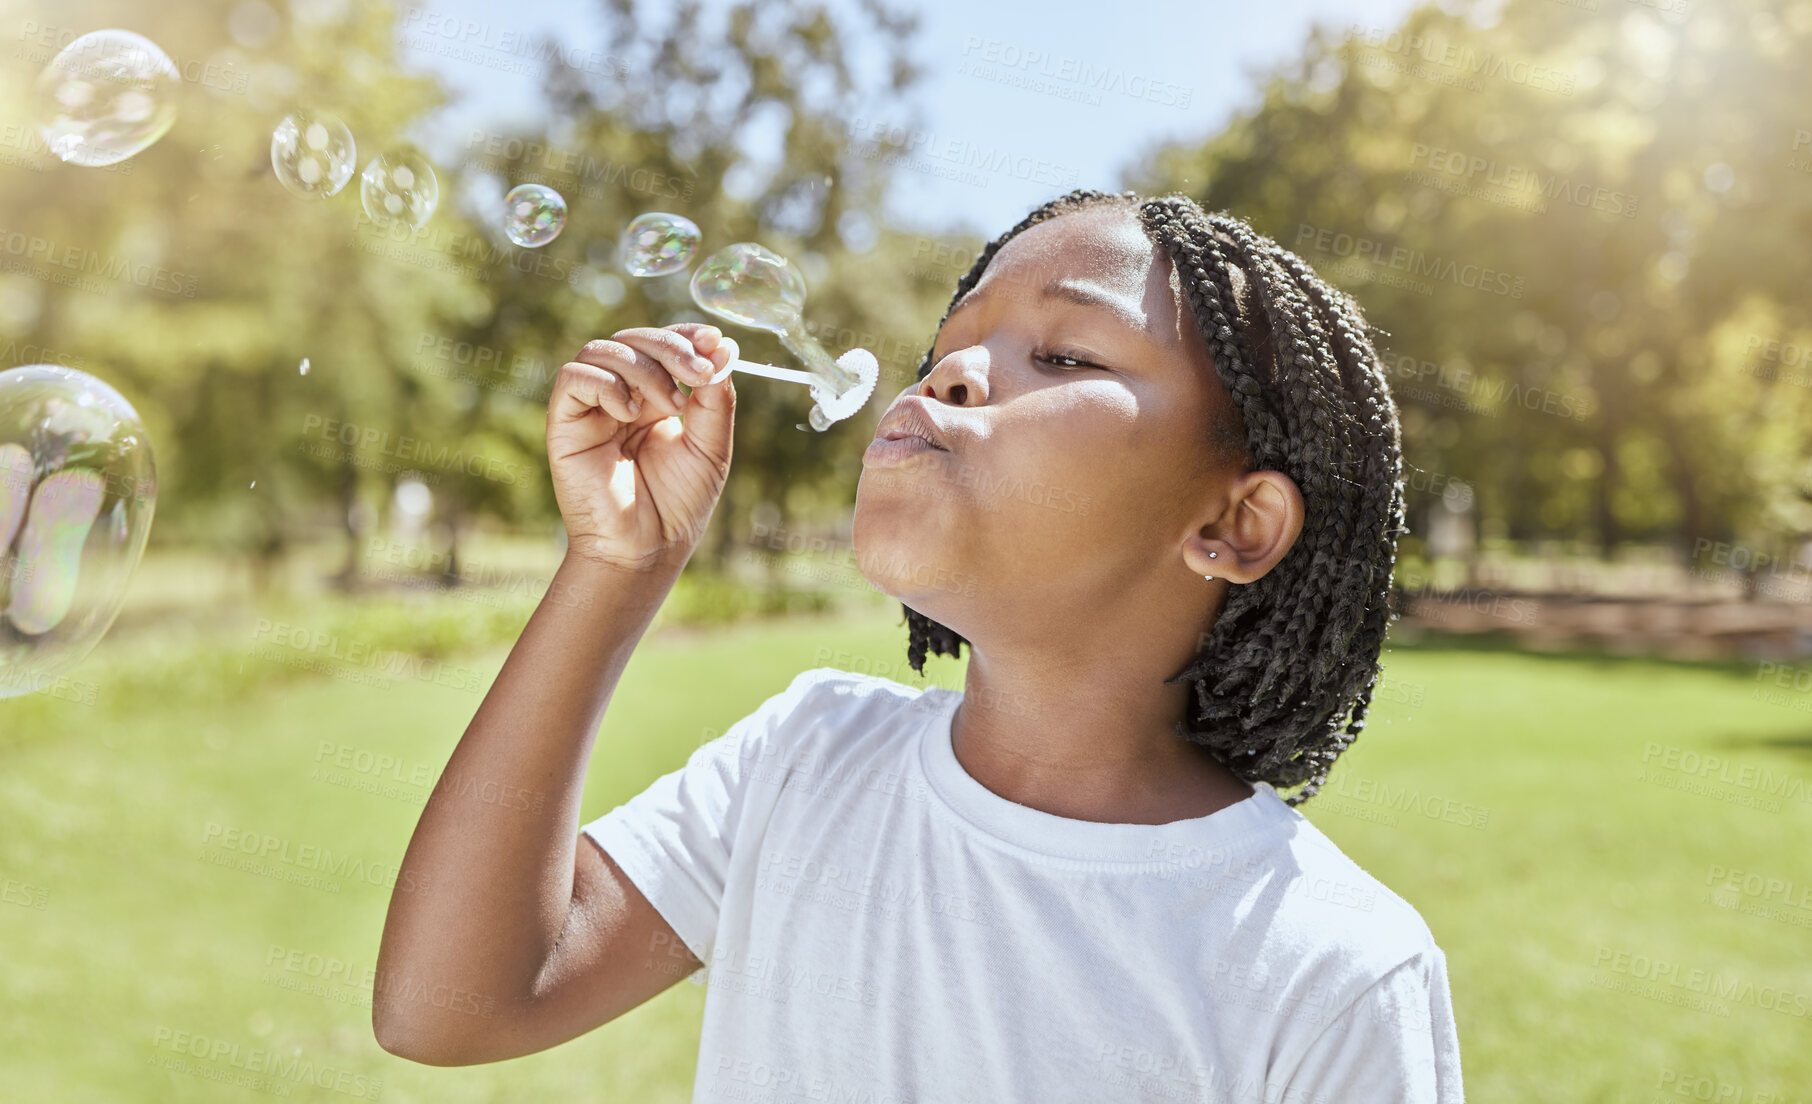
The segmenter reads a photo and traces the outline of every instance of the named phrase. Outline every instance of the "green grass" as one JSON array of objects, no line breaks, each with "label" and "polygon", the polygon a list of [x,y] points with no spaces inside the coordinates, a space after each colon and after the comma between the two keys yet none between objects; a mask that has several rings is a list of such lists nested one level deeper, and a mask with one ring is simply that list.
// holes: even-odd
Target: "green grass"
[{"label": "green grass", "polygon": [[[682,983],[618,1021],[559,1048],[508,1063],[459,1069],[421,1067],[384,1054],[372,1040],[358,984],[373,964],[389,890],[345,875],[334,893],[202,861],[210,837],[231,828],[388,867],[401,857],[420,805],[312,778],[324,745],[393,756],[404,794],[421,793],[408,778],[437,775],[480,695],[414,677],[365,686],[248,654],[256,623],[248,617],[227,638],[167,631],[154,649],[123,633],[77,673],[96,688],[92,705],[39,695],[0,703],[0,884],[0,1052],[7,1100],[194,1101],[265,1099],[250,1089],[152,1065],[173,1050],[159,1036],[184,1030],[237,1046],[242,1063],[259,1048],[381,1081],[385,1102],[689,1100],[704,990]],[[1812,777],[1812,694],[1788,694],[1788,705],[1752,698],[1756,669],[1469,649],[1394,650],[1373,723],[1306,812],[1356,860],[1420,909],[1448,953],[1470,1100],[1651,1101],[1665,1076],[1711,1079],[1745,1098],[1812,1085],[1807,1019],[1768,1010],[1754,993],[1776,985],[1812,1004],[1806,908],[1783,920],[1719,907],[1708,899],[1708,870],[1719,865],[1812,886],[1812,801],[1783,796],[1777,811],[1722,800],[1758,792],[1732,783],[1705,797],[1637,779],[1650,744],[1712,755],[1807,784]],[[587,820],[627,798],[808,667],[831,665],[909,679],[897,609],[827,619],[660,630],[635,655],[598,743],[583,802]],[[504,648],[459,653],[460,640],[508,640],[524,613],[445,598],[374,605],[328,602],[266,615],[381,647],[410,646],[489,683]],[[1593,963],[1606,952],[1664,960],[1756,987],[1717,1014],[1601,986],[1630,976]],[[341,960],[346,974],[323,996],[278,987],[267,963],[276,948]],[[933,660],[938,684],[960,686],[960,664]],[[291,1099],[346,1098],[302,1082]],[[199,1068],[230,1075],[232,1063],[191,1060]]]}]

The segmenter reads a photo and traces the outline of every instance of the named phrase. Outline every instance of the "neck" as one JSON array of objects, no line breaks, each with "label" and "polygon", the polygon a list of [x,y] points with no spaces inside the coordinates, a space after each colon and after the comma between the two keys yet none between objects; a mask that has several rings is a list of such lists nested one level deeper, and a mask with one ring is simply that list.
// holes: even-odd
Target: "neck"
[{"label": "neck", "polygon": [[975,648],[972,642],[964,698],[952,718],[952,745],[957,759],[971,777],[996,795],[1051,815],[1098,822],[1157,824],[1209,815],[1250,795],[1253,790],[1200,746],[1184,740],[1174,731],[1190,703],[1190,686],[1163,684],[1182,667],[1159,658],[1115,654],[1111,660],[1052,666],[1050,654],[1003,655]]}]

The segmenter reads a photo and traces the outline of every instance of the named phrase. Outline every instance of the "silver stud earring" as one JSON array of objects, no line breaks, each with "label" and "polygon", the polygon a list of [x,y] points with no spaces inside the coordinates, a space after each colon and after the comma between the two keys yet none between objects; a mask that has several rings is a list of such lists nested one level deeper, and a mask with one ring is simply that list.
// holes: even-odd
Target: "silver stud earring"
[{"label": "silver stud earring", "polygon": [[[1218,554],[1217,552],[1211,551],[1209,554],[1209,558],[1217,558]],[[1212,581],[1213,577],[1212,575],[1205,575],[1203,579]]]}]

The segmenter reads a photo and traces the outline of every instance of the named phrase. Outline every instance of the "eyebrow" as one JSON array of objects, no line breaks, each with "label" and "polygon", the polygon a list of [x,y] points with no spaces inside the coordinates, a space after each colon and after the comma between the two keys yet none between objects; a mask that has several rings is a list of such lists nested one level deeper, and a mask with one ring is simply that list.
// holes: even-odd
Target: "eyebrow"
[{"label": "eyebrow", "polygon": [[[1056,298],[1112,314],[1137,335],[1149,342],[1155,340],[1147,329],[1147,320],[1143,313],[1131,309],[1124,299],[1101,290],[1095,285],[1065,277],[1061,277],[1046,284],[1039,292],[1040,299]],[[981,290],[979,286],[965,295],[948,314],[952,317],[965,306],[971,303],[977,292]]]}]

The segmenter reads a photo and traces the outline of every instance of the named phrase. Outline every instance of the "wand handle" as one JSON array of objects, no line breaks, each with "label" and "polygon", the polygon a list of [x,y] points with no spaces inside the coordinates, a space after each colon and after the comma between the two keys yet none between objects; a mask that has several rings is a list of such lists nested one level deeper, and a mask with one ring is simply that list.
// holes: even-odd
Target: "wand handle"
[{"label": "wand handle", "polygon": [[769,378],[811,386],[815,386],[819,383],[811,374],[805,371],[739,359],[731,362],[710,379],[712,383],[721,382],[732,371],[739,371]]}]

